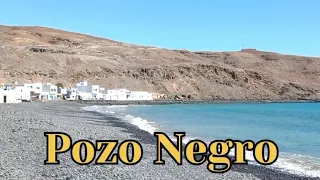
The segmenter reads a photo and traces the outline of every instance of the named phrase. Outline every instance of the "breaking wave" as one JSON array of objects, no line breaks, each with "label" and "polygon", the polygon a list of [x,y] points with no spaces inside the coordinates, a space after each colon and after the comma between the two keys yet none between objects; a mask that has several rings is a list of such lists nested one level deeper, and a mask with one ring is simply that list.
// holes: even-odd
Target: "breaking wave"
[{"label": "breaking wave", "polygon": [[[280,152],[277,161],[273,165],[269,166],[265,166],[265,167],[293,174],[312,177],[320,177],[320,158],[318,158],[296,154],[292,154],[288,153]],[[136,117],[127,113],[126,110],[128,106],[124,105],[112,105],[110,106],[88,106],[83,108],[84,110],[97,112],[111,115],[128,122],[153,135],[154,132],[159,131],[164,131],[164,129],[158,124],[154,122],[148,120],[141,117]],[[256,164],[252,151],[246,151],[246,160],[248,160],[249,164],[260,166],[257,162]],[[185,144],[192,140],[197,139],[202,139],[195,137],[184,137],[183,142]],[[231,148],[229,155],[234,156],[235,151]],[[176,141],[176,137],[169,135],[170,138],[174,141]],[[210,143],[210,140],[205,142]]]},{"label": "breaking wave", "polygon": [[138,127],[143,130],[148,132],[152,134],[157,130],[156,123],[154,122],[149,121],[140,117],[136,117],[126,113],[125,111],[127,107],[128,106],[118,105],[114,105],[110,106],[88,106],[83,108],[84,110],[89,111],[93,111],[101,113],[108,114],[112,115],[118,118],[126,121]]}]

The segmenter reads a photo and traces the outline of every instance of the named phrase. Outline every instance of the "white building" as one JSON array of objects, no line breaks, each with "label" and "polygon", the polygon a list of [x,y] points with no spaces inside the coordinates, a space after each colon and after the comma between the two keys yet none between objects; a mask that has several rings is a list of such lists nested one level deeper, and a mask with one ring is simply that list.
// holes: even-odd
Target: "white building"
[{"label": "white building", "polygon": [[85,92],[78,92],[78,96],[79,100],[93,100],[93,97],[91,93]]},{"label": "white building", "polygon": [[144,91],[131,91],[129,97],[128,96],[127,100],[153,100],[152,93],[151,93]]},{"label": "white building", "polygon": [[0,88],[0,103],[20,103],[21,101],[22,100],[18,100],[16,96],[16,91],[14,89],[6,87],[2,88]]},{"label": "white building", "polygon": [[[84,100],[101,99],[103,98],[103,94],[101,93],[100,92],[100,86],[98,85],[88,85],[90,84],[86,81],[84,81],[76,84],[76,88],[80,97],[80,99]],[[89,95],[90,94],[92,95]]]},{"label": "white building", "polygon": [[76,88],[71,88],[67,89],[67,95],[66,96],[67,100],[78,100],[78,92]]},{"label": "white building", "polygon": [[38,83],[19,85],[17,83],[12,85],[8,85],[1,89],[0,98],[0,103],[14,103],[24,101],[30,101],[32,97],[36,97],[42,100],[57,100],[59,95],[59,98],[70,100],[111,100],[122,101],[129,100],[133,101],[144,100],[153,100],[155,94],[144,91],[132,91],[125,89],[111,89],[107,90],[99,85],[91,85],[86,81],[84,81],[76,84],[76,88],[58,88],[54,85],[49,83],[44,84]]},{"label": "white building", "polygon": [[83,82],[76,83],[76,86],[88,86],[89,85],[87,81],[83,81]]},{"label": "white building", "polygon": [[34,85],[29,83],[25,84],[24,83],[24,87],[28,88],[29,89],[31,90],[29,91],[33,91]]},{"label": "white building", "polygon": [[23,86],[16,86],[14,89],[16,93],[16,98],[17,100],[26,101],[31,101],[31,93],[30,89],[27,88],[22,85]]},{"label": "white building", "polygon": [[14,83],[16,84],[12,84],[4,85],[4,87],[2,89],[10,94],[11,94],[11,91],[15,91],[15,99],[19,101],[29,101],[31,100],[30,89],[25,87],[23,86],[25,85]]},{"label": "white building", "polygon": [[104,100],[117,100],[122,101],[127,100],[130,95],[130,91],[126,89],[114,89],[110,90],[107,90],[107,94],[104,94],[103,97]]},{"label": "white building", "polygon": [[63,88],[59,87],[58,90],[58,94],[60,94],[66,96],[68,92],[68,89],[67,88]]},{"label": "white building", "polygon": [[110,100],[111,99],[109,94],[105,94],[107,93],[103,94],[103,100]]},{"label": "white building", "polygon": [[33,86],[34,84],[33,88],[34,87],[33,91],[35,94],[39,94],[42,93],[43,89],[42,91],[43,87],[43,84],[41,83],[34,83]]},{"label": "white building", "polygon": [[139,100],[153,100],[152,93],[151,93],[144,91],[130,91],[126,89],[113,89],[111,90],[107,90],[107,93],[105,94],[103,94],[103,100],[116,100],[121,101],[130,100],[134,101]]},{"label": "white building", "polygon": [[91,93],[94,95],[95,95],[100,92],[100,88],[99,85],[89,85],[88,82],[84,81],[85,82],[81,82],[76,84],[76,88],[78,89],[78,92],[82,92]]},{"label": "white building", "polygon": [[43,84],[41,83],[34,83],[30,84],[31,83],[27,84],[24,84],[24,87],[29,89],[31,93],[37,94],[41,94],[42,92]]},{"label": "white building", "polygon": [[94,98],[92,99],[99,100],[103,100],[103,93],[98,93],[92,97]]},{"label": "white building", "polygon": [[97,99],[102,98],[102,94],[100,93],[100,89],[99,85],[91,85],[91,93],[94,99]]},{"label": "white building", "polygon": [[57,86],[56,86],[52,84],[48,83],[42,86],[42,91],[39,98],[43,100],[57,100],[57,92],[58,94]]},{"label": "white building", "polygon": [[58,89],[57,98],[60,99],[67,99],[68,89],[66,88],[58,87],[57,91]]}]

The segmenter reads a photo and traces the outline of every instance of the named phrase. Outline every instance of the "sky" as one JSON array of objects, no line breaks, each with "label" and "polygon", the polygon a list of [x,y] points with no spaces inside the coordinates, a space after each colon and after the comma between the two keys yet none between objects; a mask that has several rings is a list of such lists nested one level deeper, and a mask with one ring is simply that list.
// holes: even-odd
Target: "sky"
[{"label": "sky", "polygon": [[41,0],[7,0],[0,3],[0,24],[7,25],[14,25],[43,26],[88,34],[123,42],[173,49],[185,49],[195,51],[209,50],[216,51],[237,51],[243,48],[255,48],[261,50],[290,54],[313,56],[320,56],[320,0],[314,0],[226,0],[112,0],[79,1],[73,0],[53,0],[49,1]]}]

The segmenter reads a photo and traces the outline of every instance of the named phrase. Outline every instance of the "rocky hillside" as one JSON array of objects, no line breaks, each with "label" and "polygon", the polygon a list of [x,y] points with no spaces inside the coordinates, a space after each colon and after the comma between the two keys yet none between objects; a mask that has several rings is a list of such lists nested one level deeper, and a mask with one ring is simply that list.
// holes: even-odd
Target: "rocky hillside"
[{"label": "rocky hillside", "polygon": [[239,52],[195,52],[184,50],[173,50],[129,44],[91,36],[41,27],[16,27],[0,26],[0,83],[6,83],[15,81],[22,82],[60,82],[68,86],[82,80],[86,80],[103,85],[107,88],[126,88],[134,90],[145,90],[168,94],[171,98],[175,95],[191,95],[195,98],[210,99],[291,99],[315,99],[320,98],[320,58],[305,57],[288,55],[252,50],[243,50]]}]

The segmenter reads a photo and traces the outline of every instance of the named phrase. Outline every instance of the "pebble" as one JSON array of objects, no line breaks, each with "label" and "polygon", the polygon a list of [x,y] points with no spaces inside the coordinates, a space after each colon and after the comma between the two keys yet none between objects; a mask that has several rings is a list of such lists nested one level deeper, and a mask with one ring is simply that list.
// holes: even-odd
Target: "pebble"
[{"label": "pebble", "polygon": [[[167,155],[166,165],[160,166],[153,165],[156,148],[150,139],[151,135],[130,124],[124,124],[125,122],[96,113],[91,112],[87,112],[81,109],[84,104],[73,102],[63,102],[50,102],[44,103],[38,102],[14,104],[1,104],[0,107],[0,169],[0,179],[67,179],[71,180],[76,179],[166,179],[170,180],[177,179],[201,179],[211,179],[220,180],[224,179],[233,180],[244,179],[248,180],[259,179],[266,179],[263,170],[259,173],[248,170],[235,169],[223,174],[218,174],[210,173],[206,167],[206,163],[200,166],[196,166],[185,163],[181,166],[176,165]],[[134,139],[142,142],[144,153],[142,161],[134,166],[128,166],[120,163],[117,165],[95,165],[81,166],[73,162],[69,152],[59,155],[60,165],[43,165],[46,158],[46,138],[43,132],[63,132],[69,134],[72,138],[73,142],[80,139],[101,140],[119,140]],[[283,176],[294,180],[296,176]],[[274,175],[271,179],[276,179],[281,176]],[[269,173],[275,173],[272,171],[265,171]]]}]

